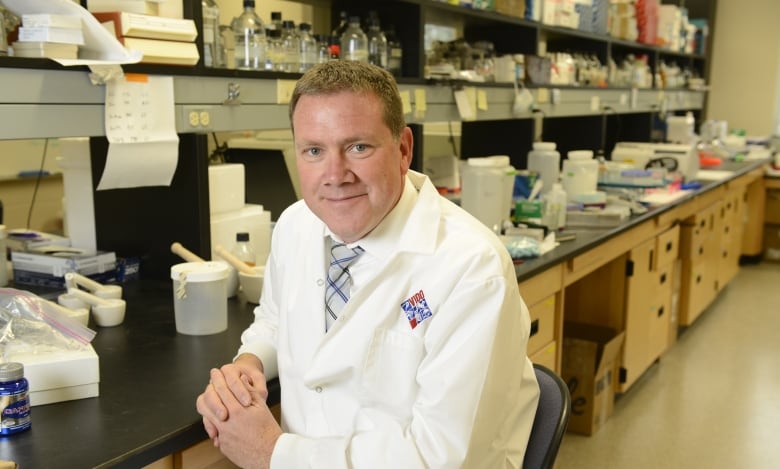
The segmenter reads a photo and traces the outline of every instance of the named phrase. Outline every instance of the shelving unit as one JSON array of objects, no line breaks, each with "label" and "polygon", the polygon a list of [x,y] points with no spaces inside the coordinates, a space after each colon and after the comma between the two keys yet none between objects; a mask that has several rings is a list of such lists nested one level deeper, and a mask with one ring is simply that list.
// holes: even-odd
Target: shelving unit
[{"label": "shelving unit", "polygon": [[[509,155],[514,166],[522,169],[535,134],[535,117],[543,116],[543,139],[558,142],[562,154],[571,149],[590,149],[607,153],[617,140],[650,140],[658,113],[692,111],[698,116],[704,105],[705,91],[583,87],[537,86],[530,88],[536,100],[533,112],[513,113],[514,88],[509,84],[425,80],[424,24],[444,21],[453,25],[467,41],[487,40],[493,42],[498,53],[537,54],[542,50],[570,50],[596,54],[602,62],[631,53],[648,55],[653,71],[660,60],[671,60],[703,71],[707,66],[703,57],[677,53],[588,32],[550,26],[497,13],[462,8],[431,0],[331,0],[331,23],[335,22],[341,9],[357,15],[367,15],[369,10],[377,10],[384,24],[393,24],[404,49],[402,76],[398,78],[401,91],[407,93],[413,110],[419,107],[416,97],[424,93],[427,111],[406,114],[416,136],[416,168],[421,168],[424,124],[461,120],[452,91],[464,88],[486,105],[478,109],[474,121],[462,122],[461,158],[499,153]],[[124,66],[125,71],[173,76],[176,126],[181,139],[179,165],[188,167],[168,190],[176,194],[171,200],[194,200],[199,205],[194,223],[164,227],[168,237],[191,240],[191,248],[203,256],[210,252],[207,225],[207,186],[205,176],[208,132],[289,128],[285,95],[299,75],[274,72],[211,69],[199,64],[193,67],[153,65]],[[103,117],[104,87],[91,84],[86,67],[66,68],[48,60],[0,57],[0,118],[5,124],[0,130],[0,139],[21,139],[93,136],[93,179],[97,181],[103,169],[96,162],[106,159]],[[96,219],[99,245],[105,250],[137,245],[122,238],[135,230],[121,230],[123,223],[141,226],[149,220],[132,217],[117,221],[116,213],[135,211],[136,200],[96,191]],[[201,24],[201,3],[193,0],[184,0],[184,15]],[[225,104],[230,89],[238,89],[240,104]],[[165,253],[166,238],[148,249],[156,254]],[[208,112],[207,124],[190,118],[191,114]],[[145,198],[152,189],[132,189],[134,196]],[[322,9],[322,0],[300,0]],[[174,206],[161,206],[158,211],[175,210]],[[165,218],[158,213],[153,220],[165,222]],[[184,190],[190,198],[179,196]]]}]

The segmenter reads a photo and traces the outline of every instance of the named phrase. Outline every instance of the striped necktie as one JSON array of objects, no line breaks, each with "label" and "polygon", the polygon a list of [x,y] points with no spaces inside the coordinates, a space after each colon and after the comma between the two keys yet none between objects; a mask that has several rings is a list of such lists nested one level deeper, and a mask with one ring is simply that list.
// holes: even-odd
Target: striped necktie
[{"label": "striped necktie", "polygon": [[364,251],[361,247],[349,248],[345,244],[334,242],[331,248],[331,258],[328,273],[328,283],[325,292],[326,320],[326,332],[332,326],[338,317],[343,307],[349,299],[351,283],[351,276],[349,270],[349,265],[355,261]]}]

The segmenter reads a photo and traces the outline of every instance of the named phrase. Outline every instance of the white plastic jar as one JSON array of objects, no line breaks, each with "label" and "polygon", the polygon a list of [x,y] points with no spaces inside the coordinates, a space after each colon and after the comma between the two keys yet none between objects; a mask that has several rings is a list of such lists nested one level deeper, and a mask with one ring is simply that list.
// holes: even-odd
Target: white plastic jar
[{"label": "white plastic jar", "polygon": [[568,151],[567,158],[563,163],[563,169],[561,177],[561,182],[569,200],[575,200],[578,195],[596,192],[598,181],[598,170],[599,166],[597,161],[593,159],[593,152],[589,150]]},{"label": "white plastic jar", "polygon": [[173,291],[176,332],[189,335],[205,335],[218,333],[227,329],[228,324],[226,291],[229,269],[226,264],[219,262],[188,262],[174,265],[171,269],[171,277],[173,281]]},{"label": "white plastic jar", "polygon": [[461,207],[485,224],[488,228],[499,233],[504,220],[510,219],[512,196],[516,171],[510,164],[509,156],[498,155],[483,157],[469,158],[462,168]]},{"label": "white plastic jar", "polygon": [[553,142],[533,142],[533,148],[528,154],[528,159],[527,163],[528,169],[539,173],[540,178],[543,182],[541,193],[545,194],[549,192],[560,177],[560,154],[556,149],[556,144]]}]

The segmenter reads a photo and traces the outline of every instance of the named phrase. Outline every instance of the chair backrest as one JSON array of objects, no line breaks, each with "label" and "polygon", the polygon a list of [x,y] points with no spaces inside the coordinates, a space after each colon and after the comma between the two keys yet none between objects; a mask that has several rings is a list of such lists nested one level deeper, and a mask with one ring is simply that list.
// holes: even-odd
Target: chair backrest
[{"label": "chair backrest", "polygon": [[543,469],[552,468],[554,463],[569,420],[571,401],[568,388],[563,380],[551,370],[539,364],[534,364],[534,369],[540,388],[540,397],[523,464],[523,469]]}]

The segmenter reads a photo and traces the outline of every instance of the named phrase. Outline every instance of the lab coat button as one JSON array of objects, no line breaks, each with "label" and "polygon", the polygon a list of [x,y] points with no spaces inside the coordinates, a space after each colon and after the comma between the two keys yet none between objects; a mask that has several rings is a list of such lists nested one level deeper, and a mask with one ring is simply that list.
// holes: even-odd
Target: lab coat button
[{"label": "lab coat button", "polygon": [[317,386],[315,389],[315,390],[317,393],[321,393],[322,392],[322,388],[321,386]]},{"label": "lab coat button", "polygon": [[316,282],[318,286],[321,286],[325,284],[323,283],[325,283],[323,279],[318,279],[317,282]]}]

